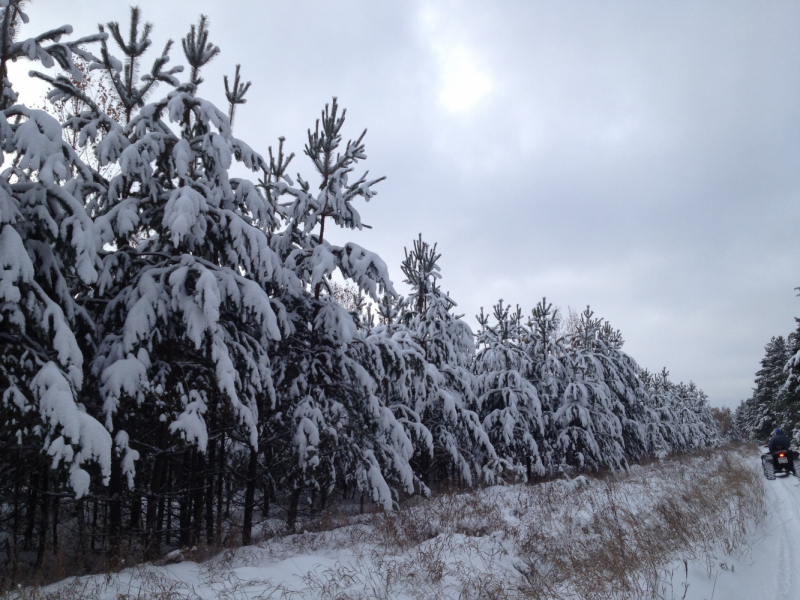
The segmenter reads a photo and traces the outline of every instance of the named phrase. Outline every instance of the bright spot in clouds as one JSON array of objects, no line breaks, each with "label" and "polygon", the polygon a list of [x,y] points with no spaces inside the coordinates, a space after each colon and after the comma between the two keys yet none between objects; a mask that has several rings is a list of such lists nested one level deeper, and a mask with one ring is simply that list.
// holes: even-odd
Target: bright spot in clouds
[{"label": "bright spot in clouds", "polygon": [[492,90],[493,84],[485,66],[475,53],[465,45],[459,32],[454,31],[452,16],[442,14],[438,8],[428,5],[420,12],[423,30],[436,57],[439,69],[440,86],[439,101],[451,113],[467,113],[482,101]]},{"label": "bright spot in clouds", "polygon": [[438,99],[446,109],[454,113],[466,113],[479,103],[492,89],[492,82],[489,76],[479,65],[473,56],[462,46],[456,46],[451,48],[434,48],[438,54],[441,72],[441,91]]}]

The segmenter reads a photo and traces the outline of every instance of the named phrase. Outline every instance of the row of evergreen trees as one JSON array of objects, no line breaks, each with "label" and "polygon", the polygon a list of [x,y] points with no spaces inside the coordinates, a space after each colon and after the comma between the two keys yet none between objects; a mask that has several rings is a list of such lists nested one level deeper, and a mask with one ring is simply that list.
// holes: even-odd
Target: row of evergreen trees
[{"label": "row of evergreen trees", "polygon": [[781,428],[796,443],[800,443],[800,319],[796,318],[798,328],[786,338],[782,336],[772,337],[765,349],[765,354],[761,361],[761,369],[756,373],[755,386],[751,397],[741,402],[734,415],[734,427],[737,435],[748,440],[764,444],[771,436],[775,429]]},{"label": "row of evergreen trees", "polygon": [[[300,514],[322,510],[334,500],[355,499],[391,509],[404,496],[446,485],[470,486],[536,478],[564,469],[623,469],[630,461],[703,447],[716,441],[716,429],[703,391],[642,370],[623,351],[621,334],[588,310],[568,323],[543,299],[528,316],[500,301],[489,315],[480,314],[478,336],[453,311],[456,303],[441,289],[437,247],[416,239],[401,266],[409,297],[398,295],[380,257],[354,243],[331,244],[330,227],[362,228],[355,201],[372,199],[379,180],[355,172],[365,156],[364,135],[344,143],[345,112],[333,100],[308,134],[304,150],[311,174],[291,176],[283,141],[264,158],[232,133],[234,110],[244,102],[249,83],[225,81],[227,112],[199,96],[202,68],[218,55],[203,17],[181,41],[189,77],[180,82],[181,66],[169,68],[171,41],[146,72],[141,67],[151,28],[133,8],[128,34],[111,22],[91,36],[63,43],[68,26],[19,42],[18,28],[27,19],[20,0],[2,0],[0,134],[6,167],[0,180],[0,267],[0,542],[6,583],[14,581],[26,559],[40,566],[67,543],[83,569],[95,555],[117,559],[125,552],[151,559],[170,546],[251,540],[255,522],[278,512],[292,530]],[[19,104],[8,75],[7,62],[23,58],[63,67],[65,75],[33,74],[52,84],[49,100],[71,108],[61,123],[49,113]],[[115,99],[113,112],[86,90],[84,74],[100,71]],[[330,279],[335,272],[359,292],[345,303]],[[234,163],[254,177],[232,177]]]}]

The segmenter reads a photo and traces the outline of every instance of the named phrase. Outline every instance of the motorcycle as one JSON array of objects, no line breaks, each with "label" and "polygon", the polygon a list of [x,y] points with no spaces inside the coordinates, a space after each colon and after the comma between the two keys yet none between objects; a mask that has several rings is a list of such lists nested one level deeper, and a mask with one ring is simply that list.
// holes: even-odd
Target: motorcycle
[{"label": "motorcycle", "polygon": [[775,450],[777,451],[761,454],[762,466],[765,477],[769,480],[775,480],[777,474],[784,473],[787,477],[790,473],[798,476],[795,467],[795,461],[800,455],[798,452],[791,450]]}]

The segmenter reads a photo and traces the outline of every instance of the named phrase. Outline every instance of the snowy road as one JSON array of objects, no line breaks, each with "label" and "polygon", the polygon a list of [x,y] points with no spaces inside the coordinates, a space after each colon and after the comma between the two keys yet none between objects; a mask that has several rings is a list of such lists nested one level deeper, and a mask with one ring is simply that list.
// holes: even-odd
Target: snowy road
[{"label": "snowy road", "polygon": [[[720,558],[712,565],[710,579],[705,565],[689,565],[687,600],[800,600],[800,478],[779,476],[773,481],[765,480],[767,517],[750,543],[750,552],[737,559],[728,556]],[[674,597],[681,598],[683,590],[681,581],[687,581],[682,564],[679,576],[676,572],[673,584],[675,588]],[[759,458],[755,462],[760,466]]]}]

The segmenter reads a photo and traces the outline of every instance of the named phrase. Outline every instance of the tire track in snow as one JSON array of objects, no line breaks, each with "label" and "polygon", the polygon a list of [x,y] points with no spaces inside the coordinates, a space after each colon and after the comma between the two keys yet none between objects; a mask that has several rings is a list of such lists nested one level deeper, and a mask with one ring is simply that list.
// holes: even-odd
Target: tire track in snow
[{"label": "tire track in snow", "polygon": [[766,482],[768,491],[769,506],[768,510],[773,514],[773,518],[781,524],[778,545],[777,562],[771,567],[775,570],[773,595],[778,600],[795,600],[800,589],[800,553],[797,546],[800,536],[800,486],[796,477],[791,476]]}]

